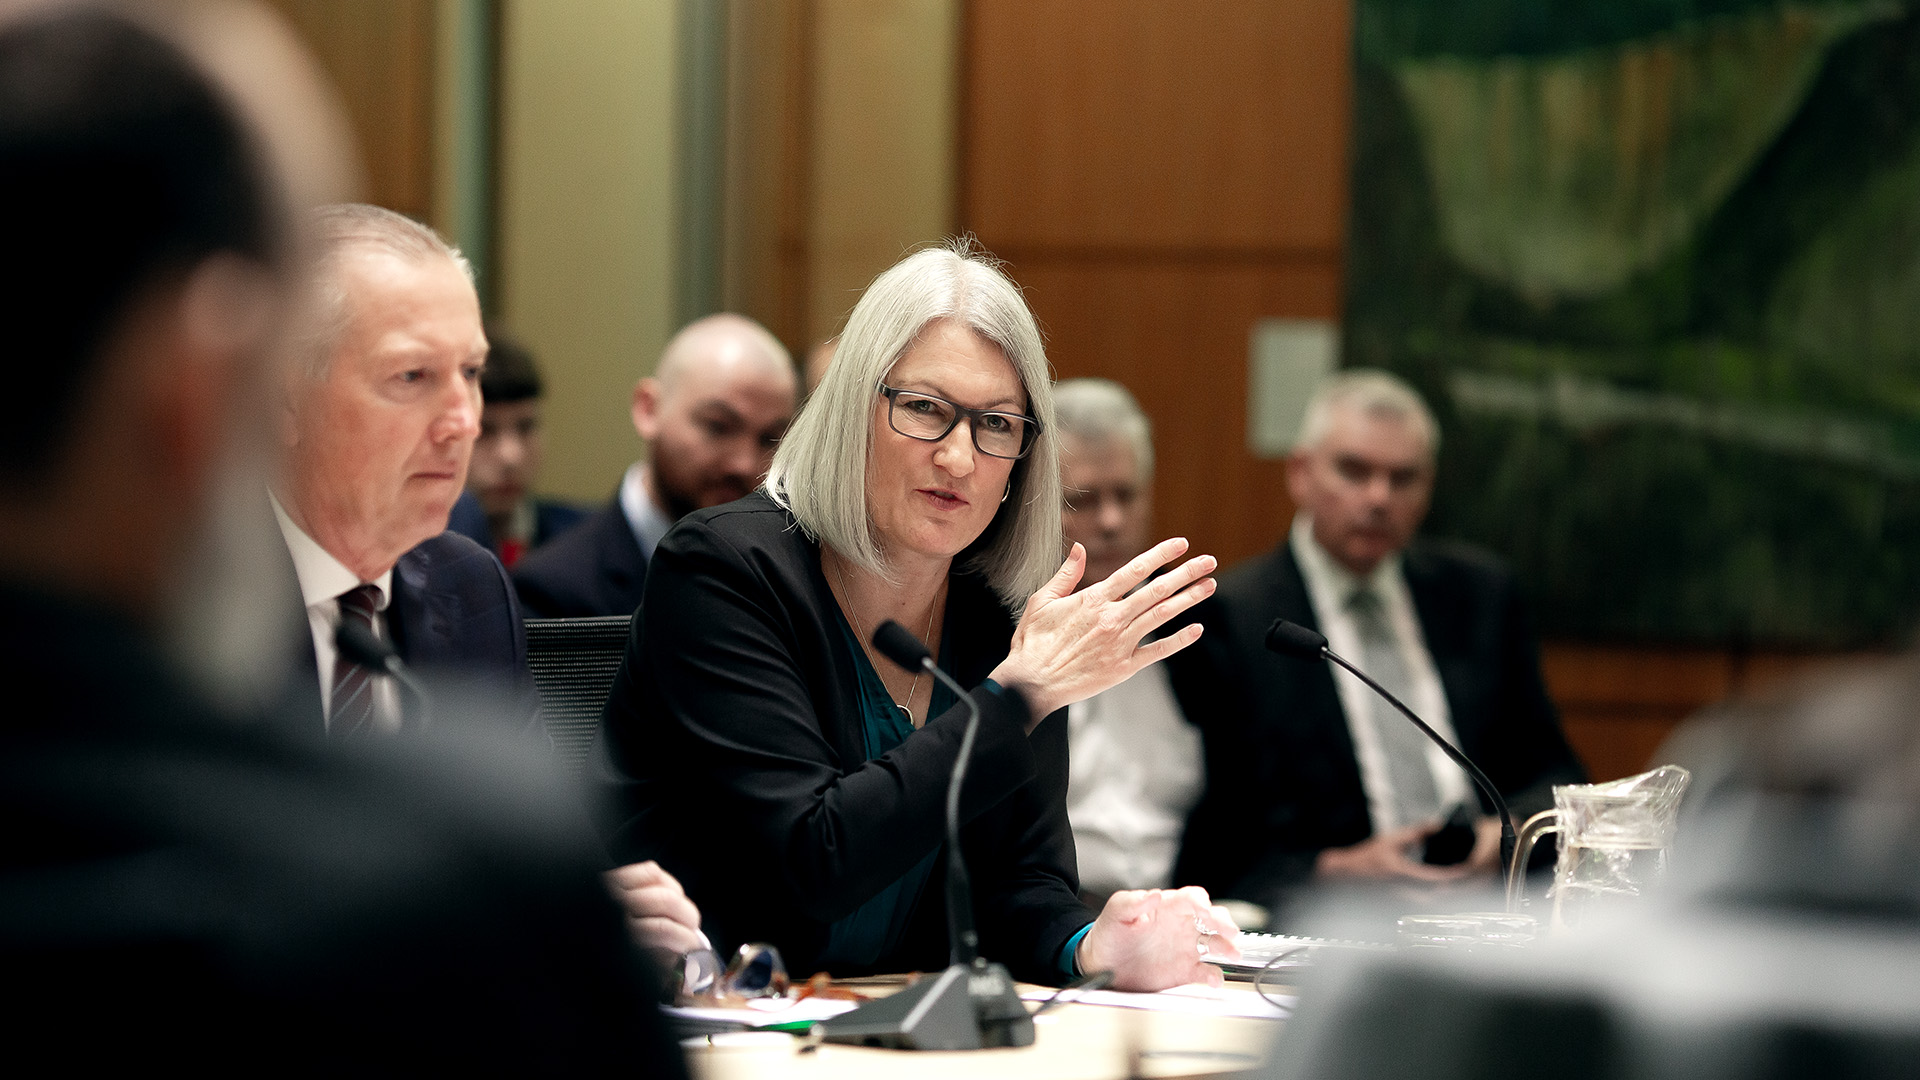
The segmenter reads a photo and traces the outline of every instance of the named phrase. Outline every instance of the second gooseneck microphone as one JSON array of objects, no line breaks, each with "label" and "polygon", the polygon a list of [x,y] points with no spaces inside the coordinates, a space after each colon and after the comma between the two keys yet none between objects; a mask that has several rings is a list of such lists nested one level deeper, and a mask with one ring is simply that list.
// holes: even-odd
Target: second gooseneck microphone
[{"label": "second gooseneck microphone", "polygon": [[1325,636],[1309,628],[1285,619],[1276,619],[1270,626],[1265,639],[1266,647],[1277,654],[1307,660],[1326,659],[1351,673],[1391,705],[1462,768],[1496,809],[1501,822],[1501,861],[1503,880],[1510,879],[1514,869],[1511,864],[1515,843],[1515,834],[1509,809],[1504,799],[1488,777],[1461,751],[1422,720],[1407,706],[1368,675],[1330,649]]}]

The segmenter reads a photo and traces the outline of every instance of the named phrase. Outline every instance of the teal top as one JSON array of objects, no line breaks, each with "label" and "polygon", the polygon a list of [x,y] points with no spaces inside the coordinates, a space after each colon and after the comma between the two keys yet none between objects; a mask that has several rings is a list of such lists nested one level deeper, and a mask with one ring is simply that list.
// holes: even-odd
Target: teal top
[{"label": "teal top", "polygon": [[[834,964],[871,966],[896,947],[931,874],[938,853],[937,849],[929,852],[910,869],[854,911],[831,924],[821,960],[831,969]],[[836,606],[837,621],[858,673],[867,760],[877,759],[901,744],[916,730],[908,717],[895,704],[854,633]],[[935,680],[928,716],[939,716],[958,702],[944,684]],[[944,634],[940,663],[945,666],[948,660]]]},{"label": "teal top", "polygon": [[[935,848],[899,878],[830,926],[821,962],[830,969],[836,964],[871,967],[898,945],[929,878],[939,851]],[[859,676],[866,760],[880,758],[903,742],[915,731],[908,716],[896,706],[854,632],[835,605],[836,619]],[[1056,961],[1064,976],[1080,975],[1074,953],[1091,928],[1091,922],[1069,938]],[[940,716],[958,702],[944,683],[934,681],[928,716]],[[943,633],[939,664],[950,669],[947,635]],[[985,685],[998,691],[992,679]]]}]

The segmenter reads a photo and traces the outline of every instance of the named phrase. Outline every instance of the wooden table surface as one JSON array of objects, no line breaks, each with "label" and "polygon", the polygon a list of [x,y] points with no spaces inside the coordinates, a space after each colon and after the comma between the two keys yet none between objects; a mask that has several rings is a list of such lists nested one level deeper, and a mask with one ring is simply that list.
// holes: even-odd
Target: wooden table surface
[{"label": "wooden table surface", "polygon": [[[932,1080],[949,1077],[991,1077],[995,1080],[1104,1080],[1131,1077],[1201,1077],[1244,1072],[1259,1067],[1280,1030],[1282,1021],[1169,1013],[1078,1003],[1062,1005],[1037,1019],[1034,1046],[962,1052],[914,1052],[825,1044],[803,1051],[806,1041],[796,1038],[746,1050],[691,1045],[686,1053],[695,1080],[774,1080],[833,1077]],[[1246,983],[1228,985],[1251,995]],[[1292,988],[1280,987],[1272,992],[1292,993]]]}]

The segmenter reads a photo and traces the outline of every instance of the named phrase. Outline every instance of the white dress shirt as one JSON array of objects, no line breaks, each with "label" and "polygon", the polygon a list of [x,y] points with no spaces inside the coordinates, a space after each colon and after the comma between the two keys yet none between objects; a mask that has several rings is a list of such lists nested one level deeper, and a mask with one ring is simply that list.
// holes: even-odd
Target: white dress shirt
[{"label": "white dress shirt", "polygon": [[1154,664],[1112,688],[1068,709],[1070,779],[1067,804],[1083,887],[1088,893],[1107,894],[1124,889],[1169,887],[1186,818],[1201,794],[1204,779],[1199,731],[1185,721],[1170,686],[1164,665]]},{"label": "white dress shirt", "polygon": [[647,488],[644,475],[645,462],[635,462],[626,472],[619,493],[621,508],[645,560],[650,563],[658,544],[674,522],[653,500]]},{"label": "white dress shirt", "polygon": [[[330,722],[332,686],[337,655],[335,637],[341,618],[339,596],[363,584],[372,585],[376,592],[374,631],[381,640],[390,639],[384,614],[391,600],[392,569],[365,583],[294,523],[276,497],[272,497],[273,510],[295,566],[312,636],[319,679],[323,715]],[[380,732],[398,732],[401,715],[398,692],[389,676],[375,675],[371,680],[375,701],[373,723]]]},{"label": "white dress shirt", "polygon": [[[1295,516],[1289,542],[1305,582],[1314,616],[1332,651],[1357,663],[1363,654],[1361,636],[1346,605],[1356,590],[1370,587],[1381,600],[1386,620],[1400,650],[1412,687],[1404,702],[1437,732],[1457,745],[1446,696],[1427,646],[1407,587],[1399,553],[1387,557],[1366,578],[1357,577],[1324,550],[1313,536],[1311,517],[1304,513]],[[1415,822],[1399,822],[1391,779],[1372,711],[1373,691],[1357,678],[1328,661],[1354,746],[1376,834]],[[1427,761],[1433,772],[1443,818],[1461,804],[1474,805],[1470,779],[1436,746],[1427,746]]]}]

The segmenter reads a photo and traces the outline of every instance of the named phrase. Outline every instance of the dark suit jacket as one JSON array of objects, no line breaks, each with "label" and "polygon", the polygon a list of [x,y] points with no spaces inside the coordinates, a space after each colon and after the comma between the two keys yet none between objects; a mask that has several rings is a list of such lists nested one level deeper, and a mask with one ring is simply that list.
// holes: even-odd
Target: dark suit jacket
[{"label": "dark suit jacket", "polygon": [[[545,733],[527,660],[525,632],[516,595],[498,559],[465,536],[443,532],[404,554],[394,568],[392,596],[385,616],[397,653],[436,693],[434,724],[458,726],[480,718],[544,744]],[[290,555],[285,570],[301,614],[301,632],[297,637],[290,698],[299,714],[319,720],[316,730],[324,731],[317,667],[303,608],[298,602],[298,586]],[[410,710],[417,706],[402,692],[403,708]]]},{"label": "dark suit jacket", "polygon": [[520,599],[530,616],[546,618],[629,615],[640,605],[647,575],[647,564],[617,497],[552,542],[522,558],[511,574]]},{"label": "dark suit jacket", "polygon": [[[609,799],[609,843],[617,862],[656,856],[686,887],[721,946],[757,940],[778,944],[796,974],[815,972],[830,926],[943,845],[945,793],[968,711],[957,704],[878,760],[866,759],[857,670],[820,565],[818,548],[764,492],[683,518],[659,546],[622,669],[614,683],[591,766]],[[1067,727],[1063,710],[1023,735],[1027,706],[1014,692],[974,689],[983,716],[962,797],[962,844],[970,868],[983,955],[1007,964],[1019,979],[1059,982],[1058,957],[1069,938],[1093,918],[1078,899],[1072,838],[1066,811]],[[980,579],[956,574],[950,587],[945,629],[954,676],[977,688],[1007,653],[1013,620]],[[899,948],[875,964],[878,970],[932,970],[948,963],[943,857],[929,880]]]},{"label": "dark suit jacket", "polygon": [[658,1032],[643,968],[599,877],[600,853],[567,788],[537,763],[484,737],[329,746],[308,730],[220,713],[173,675],[141,632],[116,616],[69,601],[0,585],[0,679],[14,704],[0,724],[0,810],[9,838],[0,848],[0,966],[21,991],[8,1004],[5,1025],[14,1054],[90,1073],[186,1061],[213,1075],[272,1068],[297,1073],[480,1072],[681,1075],[677,1049]]},{"label": "dark suit jacket", "polygon": [[[1319,850],[1359,843],[1374,832],[1349,730],[1328,664],[1277,656],[1264,648],[1265,631],[1276,617],[1317,628],[1304,580],[1287,542],[1222,576],[1217,593],[1197,611],[1207,630],[1199,645],[1170,660],[1170,673],[1189,717],[1205,729],[1209,788],[1191,816],[1176,873],[1180,884],[1199,884],[1217,895],[1273,904],[1310,875]],[[1404,572],[1429,650],[1444,687],[1458,743],[1509,800],[1516,821],[1551,804],[1550,785],[1582,781],[1584,772],[1566,742],[1540,673],[1537,648],[1515,581],[1492,557],[1466,547],[1417,542],[1404,554]]]},{"label": "dark suit jacket", "polygon": [[[588,513],[584,508],[565,503],[536,497],[533,501],[534,517],[534,533],[528,550],[537,549],[584,519]],[[461,495],[450,513],[448,531],[465,536],[498,555],[499,548],[491,531],[491,525],[477,498],[469,490]]]}]

